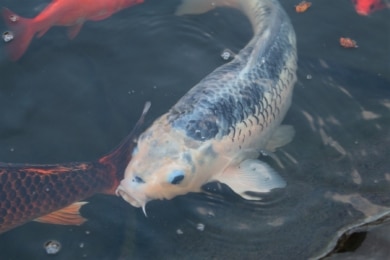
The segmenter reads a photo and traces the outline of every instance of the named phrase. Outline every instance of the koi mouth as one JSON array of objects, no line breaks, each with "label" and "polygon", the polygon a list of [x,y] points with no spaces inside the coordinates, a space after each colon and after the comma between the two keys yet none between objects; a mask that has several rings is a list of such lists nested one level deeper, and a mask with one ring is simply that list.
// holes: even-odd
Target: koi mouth
[{"label": "koi mouth", "polygon": [[130,195],[122,185],[119,185],[115,192],[116,195],[121,197],[127,202],[133,206],[138,208],[142,207],[143,212],[146,217],[147,217],[146,209],[146,205],[148,201],[147,199],[143,200],[144,201],[139,200],[138,201],[136,197]]},{"label": "koi mouth", "polygon": [[135,198],[128,194],[124,188],[120,185],[119,186],[115,192],[117,196],[121,196],[124,200],[130,204],[135,207],[140,207],[141,205],[141,203],[135,199]]}]

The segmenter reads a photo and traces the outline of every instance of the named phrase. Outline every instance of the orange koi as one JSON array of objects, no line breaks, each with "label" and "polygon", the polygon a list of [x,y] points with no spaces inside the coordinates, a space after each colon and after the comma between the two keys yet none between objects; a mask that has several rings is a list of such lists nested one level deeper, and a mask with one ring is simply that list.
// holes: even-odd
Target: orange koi
[{"label": "orange koi", "polygon": [[7,8],[3,8],[2,15],[6,23],[11,30],[7,36],[3,34],[3,38],[6,43],[6,48],[10,59],[14,61],[18,60],[24,53],[27,49],[32,39],[36,34],[38,38],[43,36],[52,26],[68,26],[68,37],[71,39],[75,38],[81,29],[84,22],[88,20],[93,21],[97,21],[105,19],[117,12],[125,8],[145,2],[142,0],[53,0],[48,6],[33,19],[24,18],[14,13]]},{"label": "orange koi", "polygon": [[46,165],[0,163],[0,234],[32,220],[46,223],[68,225],[79,225],[86,221],[79,213],[79,209],[87,202],[78,202],[98,193],[113,195],[120,181],[124,176],[124,171],[131,159],[133,150],[136,145],[135,141],[138,136],[146,114],[150,106],[149,101],[145,106],[141,116],[133,129],[117,148],[110,153],[93,162],[81,162]]},{"label": "orange koi", "polygon": [[385,2],[381,0],[352,0],[352,2],[354,5],[356,12],[360,15],[366,16],[376,11],[383,9],[387,7],[388,9],[390,6],[390,5],[387,1]]},{"label": "orange koi", "polygon": [[344,37],[340,37],[339,41],[341,46],[345,48],[357,48],[358,46],[355,40],[354,40],[350,38]]},{"label": "orange koi", "polygon": [[296,4],[295,9],[297,13],[301,13],[307,11],[312,4],[311,2],[303,1],[301,2],[297,5]]}]

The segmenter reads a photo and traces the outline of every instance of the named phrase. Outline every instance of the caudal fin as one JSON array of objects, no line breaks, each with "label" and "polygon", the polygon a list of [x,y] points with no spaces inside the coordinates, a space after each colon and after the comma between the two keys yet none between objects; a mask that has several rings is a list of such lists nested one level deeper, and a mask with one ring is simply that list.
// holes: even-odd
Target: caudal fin
[{"label": "caudal fin", "polygon": [[5,47],[9,56],[10,60],[15,61],[19,59],[24,53],[27,49],[35,33],[35,31],[33,27],[33,23],[32,19],[23,18],[6,8],[2,8],[2,16],[10,31],[9,33],[12,35],[12,38],[7,42]]}]

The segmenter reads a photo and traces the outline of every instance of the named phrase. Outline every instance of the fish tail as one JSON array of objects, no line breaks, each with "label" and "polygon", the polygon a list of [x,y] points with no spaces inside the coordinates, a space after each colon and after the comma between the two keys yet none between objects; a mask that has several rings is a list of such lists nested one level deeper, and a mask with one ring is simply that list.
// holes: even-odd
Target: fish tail
[{"label": "fish tail", "polygon": [[6,42],[6,49],[10,60],[15,61],[19,59],[24,53],[27,49],[31,41],[34,36],[35,32],[33,19],[23,18],[6,8],[2,8],[2,15],[5,22],[10,30],[9,34],[13,37]]},{"label": "fish tail", "polygon": [[145,117],[152,103],[148,102],[145,105],[141,115],[136,124],[132,130],[122,142],[112,151],[98,160],[98,164],[103,164],[109,170],[114,181],[113,185],[107,189],[104,193],[109,194],[115,194],[115,191],[118,186],[120,181],[124,178],[124,172],[126,168],[132,157],[133,151],[136,146],[138,137],[141,132],[141,129],[144,122]]}]

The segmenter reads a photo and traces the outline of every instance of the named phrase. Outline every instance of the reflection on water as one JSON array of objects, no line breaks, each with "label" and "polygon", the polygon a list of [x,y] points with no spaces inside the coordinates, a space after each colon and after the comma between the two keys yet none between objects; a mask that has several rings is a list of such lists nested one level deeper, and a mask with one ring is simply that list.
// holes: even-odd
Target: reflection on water
[{"label": "reflection on water", "polygon": [[[168,201],[152,201],[147,207],[148,218],[119,198],[95,195],[81,213],[90,220],[82,227],[64,227],[30,223],[0,236],[0,259],[46,259],[43,244],[52,239],[61,241],[62,249],[55,259],[150,259],[302,259],[325,255],[333,249],[341,235],[356,230],[369,230],[364,224],[390,215],[390,161],[390,132],[390,82],[385,73],[389,60],[370,59],[373,50],[363,47],[375,43],[376,52],[380,49],[386,50],[386,42],[365,40],[360,25],[374,24],[378,16],[368,18],[354,17],[353,9],[343,2],[336,8],[326,3],[316,9],[314,5],[305,16],[298,16],[284,3],[296,28],[299,46],[299,68],[292,106],[284,122],[295,126],[296,132],[293,142],[275,152],[280,164],[268,157],[263,158],[287,180],[287,188],[265,195],[260,202],[244,201],[223,185],[213,183],[206,186],[204,194],[191,194]],[[249,23],[236,12],[222,10],[198,17],[173,17],[171,13],[177,1],[167,4],[149,0],[145,5],[124,11],[111,19],[98,23],[87,23],[78,37],[70,43],[61,29],[50,31],[44,38],[36,40],[20,62],[12,64],[1,58],[0,113],[0,161],[45,163],[94,159],[114,147],[131,128],[146,100],[152,100],[152,110],[148,122],[164,112],[193,85],[212,70],[225,62],[219,55],[226,48],[234,52],[241,48],[250,36]],[[326,9],[348,15],[357,29],[348,32],[360,36],[359,49],[346,52],[336,46],[318,50],[323,33],[308,29],[310,19],[324,15]],[[388,223],[370,230],[361,245],[360,255],[364,256],[371,244],[369,238],[380,240],[387,246],[390,240],[382,230],[388,230]],[[324,24],[323,32],[328,32],[328,36],[338,39],[341,25],[328,22]],[[368,61],[358,66],[348,58]],[[352,252],[332,257],[346,256],[355,257]]]}]

